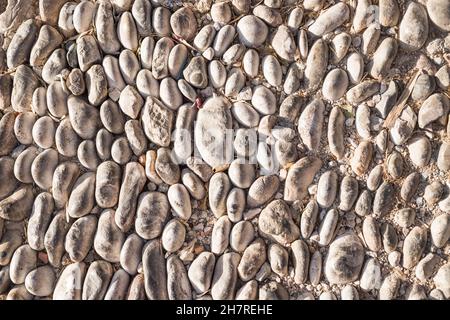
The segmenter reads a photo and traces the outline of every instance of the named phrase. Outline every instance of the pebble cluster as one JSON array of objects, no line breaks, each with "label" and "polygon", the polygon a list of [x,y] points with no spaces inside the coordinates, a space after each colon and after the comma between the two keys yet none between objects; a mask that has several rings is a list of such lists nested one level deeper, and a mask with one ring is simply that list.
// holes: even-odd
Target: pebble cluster
[{"label": "pebble cluster", "polygon": [[450,101],[450,2],[446,0],[231,0],[223,1],[113,0],[83,1],[52,0],[9,0],[0,16],[0,216],[0,299],[333,299],[450,299]]}]

